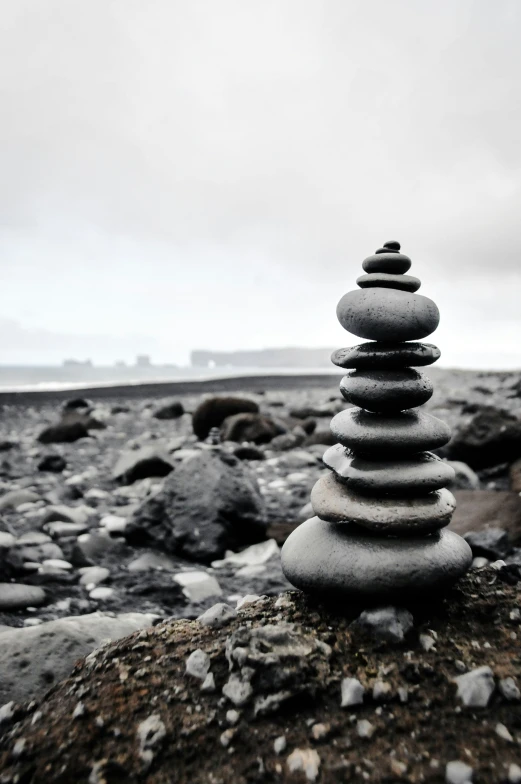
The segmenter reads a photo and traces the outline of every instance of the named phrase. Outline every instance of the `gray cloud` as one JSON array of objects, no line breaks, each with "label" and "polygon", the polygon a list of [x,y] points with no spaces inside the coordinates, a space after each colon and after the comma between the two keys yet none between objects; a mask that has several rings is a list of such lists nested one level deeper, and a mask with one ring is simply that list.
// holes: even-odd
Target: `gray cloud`
[{"label": "gray cloud", "polygon": [[[508,364],[521,364],[517,344],[521,277],[517,236],[521,195],[521,103],[518,98],[520,5],[516,0],[462,2],[401,0],[190,0],[91,0],[87,3],[58,0],[1,0],[0,87],[2,93],[0,222],[1,314],[35,327],[65,333],[150,334],[180,357],[192,347],[226,349],[295,344],[328,345],[346,341],[334,318],[334,303],[359,275],[361,260],[385,239],[400,238],[429,294],[435,295],[445,320],[439,334],[460,364],[471,354],[465,335],[481,336],[489,364],[498,345]],[[74,290],[74,308],[66,303]]]}]

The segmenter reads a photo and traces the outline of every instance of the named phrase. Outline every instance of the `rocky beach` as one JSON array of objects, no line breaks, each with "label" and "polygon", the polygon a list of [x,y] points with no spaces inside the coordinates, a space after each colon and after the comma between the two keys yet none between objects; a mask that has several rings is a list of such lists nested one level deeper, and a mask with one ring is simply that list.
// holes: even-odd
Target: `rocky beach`
[{"label": "rocky beach", "polygon": [[[518,582],[521,572],[521,374],[425,369],[436,390],[423,409],[448,423],[454,432],[450,443],[436,452],[456,470],[450,489],[458,502],[450,529],[465,536],[474,553],[473,569],[448,598],[409,605],[412,620],[396,640],[365,635],[360,643],[352,623],[361,613],[356,606],[322,609],[291,590],[280,568],[280,548],[290,532],[310,516],[310,489],[327,471],[321,456],[334,442],[328,423],[349,406],[338,391],[339,376],[242,378],[200,383],[86,390],[79,393],[37,393],[0,395],[0,720],[3,733],[0,781],[194,781],[470,781],[446,777],[446,764],[457,760],[475,770],[473,781],[520,781],[519,720]],[[232,645],[247,649],[254,643],[238,639],[261,622],[275,628],[273,640],[255,643],[252,668],[257,672],[259,651],[274,648],[293,674],[248,682],[225,675],[225,661],[234,673]],[[462,702],[450,679],[482,669],[491,692],[485,703]],[[205,762],[192,754],[203,726],[215,758]],[[354,684],[341,685],[348,676],[363,685],[365,698],[360,708],[346,708]],[[410,735],[412,719],[423,728],[417,738]],[[130,726],[150,719],[150,727],[133,731]],[[255,752],[245,736],[259,735]],[[170,764],[179,764],[179,776],[168,774]],[[158,662],[170,661],[174,670],[163,671]],[[203,624],[206,611],[220,617]]]}]

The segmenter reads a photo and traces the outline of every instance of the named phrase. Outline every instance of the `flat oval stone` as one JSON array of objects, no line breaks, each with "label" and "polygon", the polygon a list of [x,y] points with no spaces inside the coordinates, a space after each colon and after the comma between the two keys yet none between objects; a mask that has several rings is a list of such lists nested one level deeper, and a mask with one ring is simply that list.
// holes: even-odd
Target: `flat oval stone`
[{"label": "flat oval stone", "polygon": [[413,276],[405,275],[397,275],[382,273],[371,273],[359,277],[356,281],[359,287],[364,288],[378,287],[391,288],[412,292],[417,291],[421,285],[421,280]]},{"label": "flat oval stone", "polygon": [[438,327],[440,316],[437,306],[431,299],[418,294],[392,289],[378,288],[352,290],[344,295],[337,306],[337,316],[340,323],[348,332],[366,339],[380,341],[399,341],[418,340],[432,333]]},{"label": "flat oval stone", "polygon": [[368,257],[363,261],[362,266],[365,272],[370,273],[378,273],[382,272],[392,274],[402,274],[407,272],[410,268],[412,263],[410,258],[404,254],[391,250],[391,251],[376,253]]},{"label": "flat oval stone", "polygon": [[355,600],[364,602],[404,600],[409,603],[417,597],[438,596],[468,570],[472,561],[472,552],[468,544],[454,532],[444,529],[429,536],[397,538],[376,535],[355,525],[337,525],[313,517],[302,524],[288,537],[281,551],[282,569],[287,579],[298,589],[328,598]]},{"label": "flat oval stone", "polygon": [[387,413],[400,411],[420,406],[432,397],[433,391],[433,385],[431,381],[425,374],[411,368],[396,370],[352,370],[343,378],[340,384],[340,390],[344,398],[350,403],[370,411]]},{"label": "flat oval stone", "polygon": [[410,410],[391,415],[377,414],[353,408],[338,413],[331,421],[331,430],[336,440],[357,454],[371,458],[379,459],[432,450],[443,446],[449,442],[451,435],[449,426],[437,418],[417,410]]},{"label": "flat oval stone", "polygon": [[347,523],[354,523],[379,533],[407,536],[428,533],[448,525],[456,506],[455,498],[450,491],[444,488],[419,497],[391,497],[387,496],[375,497],[360,494],[338,481],[334,473],[329,473],[318,480],[311,491],[311,503],[315,514],[325,521],[342,524]]},{"label": "flat oval stone", "polygon": [[331,361],[336,365],[346,369],[350,368],[359,369],[392,369],[413,366],[427,366],[437,361],[441,355],[439,348],[432,344],[415,342],[407,343],[367,342],[356,346],[338,349],[331,356]]},{"label": "flat oval stone", "polygon": [[430,452],[422,452],[407,459],[388,461],[371,461],[356,456],[339,443],[326,451],[323,457],[324,464],[335,472],[337,479],[361,494],[378,495],[387,494],[412,496],[426,493],[443,488],[453,481],[456,472],[451,466]]}]

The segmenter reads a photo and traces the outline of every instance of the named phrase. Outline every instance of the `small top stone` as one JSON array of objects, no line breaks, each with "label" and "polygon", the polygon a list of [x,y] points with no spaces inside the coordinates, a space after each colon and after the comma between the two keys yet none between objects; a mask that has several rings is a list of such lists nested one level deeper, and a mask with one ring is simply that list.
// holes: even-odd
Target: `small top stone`
[{"label": "small top stone", "polygon": [[[401,244],[397,241],[388,241],[384,243],[383,244],[382,248],[386,250],[382,252],[385,252],[389,250],[397,252],[399,252],[401,248]],[[378,249],[376,252],[379,253]]]}]

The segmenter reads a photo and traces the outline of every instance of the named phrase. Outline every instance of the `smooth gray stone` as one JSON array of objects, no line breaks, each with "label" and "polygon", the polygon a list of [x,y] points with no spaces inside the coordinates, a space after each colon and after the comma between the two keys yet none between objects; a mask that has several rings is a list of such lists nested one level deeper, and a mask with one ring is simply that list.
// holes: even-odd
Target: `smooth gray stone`
[{"label": "smooth gray stone", "polygon": [[384,273],[371,273],[359,277],[356,282],[359,287],[364,288],[378,287],[391,288],[412,292],[417,291],[421,285],[421,280],[413,276],[403,275],[396,275]]},{"label": "smooth gray stone", "polygon": [[383,244],[383,246],[375,251],[375,253],[398,252],[400,251],[401,246],[400,242],[396,241],[388,241]]},{"label": "smooth gray stone", "polygon": [[469,569],[472,559],[472,551],[466,542],[451,530],[444,529],[429,536],[398,538],[377,536],[356,526],[328,523],[314,516],[298,527],[286,540],[281,553],[283,571],[287,579],[298,589],[341,599],[390,601],[398,598],[410,601],[420,596],[436,597],[444,589],[452,584]]},{"label": "smooth gray stone", "polygon": [[413,342],[407,343],[367,342],[356,346],[337,349],[331,356],[331,361],[338,366],[347,369],[398,369],[411,366],[425,366],[430,365],[437,361],[441,355],[439,348],[432,344]]},{"label": "smooth gray stone", "polygon": [[394,251],[388,251],[377,253],[368,257],[363,261],[362,266],[366,273],[377,273],[402,274],[407,272],[410,268],[412,263],[410,258],[404,254]]},{"label": "smooth gray stone", "polygon": [[440,315],[437,307],[432,300],[422,295],[386,288],[370,288],[351,291],[343,296],[337,305],[337,317],[340,323],[348,332],[366,339],[378,341],[405,341],[422,339],[434,332],[439,323]]},{"label": "smooth gray stone", "polygon": [[411,368],[406,368],[397,370],[352,370],[345,375],[340,384],[340,390],[344,398],[350,403],[370,411],[386,413],[402,411],[420,406],[431,398],[433,391],[432,381],[424,374]]},{"label": "smooth gray stone", "polygon": [[42,587],[17,583],[0,583],[0,611],[10,612],[25,609],[31,606],[39,606],[45,603],[46,599],[46,594]]},{"label": "smooth gray stone", "polygon": [[422,452],[408,459],[389,461],[369,461],[356,456],[339,443],[326,451],[323,457],[324,464],[334,471],[339,480],[356,491],[364,494],[383,495],[381,494],[412,495],[424,494],[447,486],[454,478],[454,468],[430,452]]},{"label": "smooth gray stone", "polygon": [[451,436],[450,428],[445,423],[433,416],[414,409],[392,415],[378,414],[355,408],[339,412],[331,421],[331,430],[336,440],[359,455],[379,460],[436,449],[448,443]]},{"label": "smooth gray stone", "polygon": [[423,534],[445,527],[449,524],[456,505],[455,497],[446,489],[438,490],[419,497],[400,497],[390,496],[373,497],[359,494],[339,481],[333,472],[318,479],[311,492],[311,501],[314,512],[323,520],[335,523],[354,523],[377,533],[405,536]]}]

